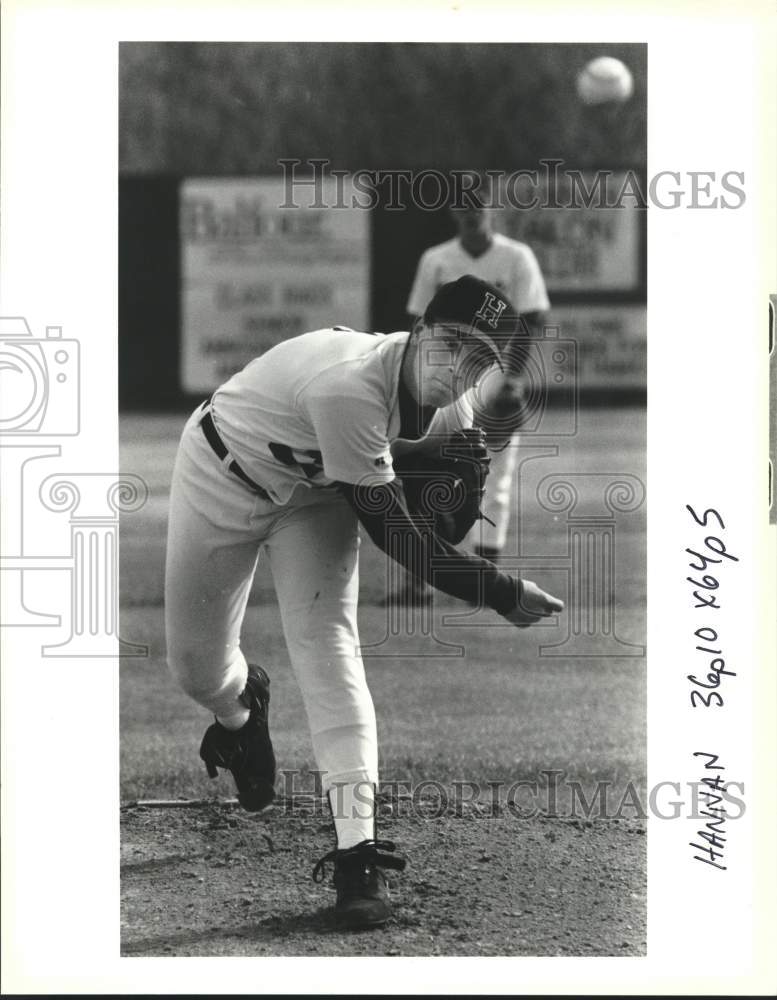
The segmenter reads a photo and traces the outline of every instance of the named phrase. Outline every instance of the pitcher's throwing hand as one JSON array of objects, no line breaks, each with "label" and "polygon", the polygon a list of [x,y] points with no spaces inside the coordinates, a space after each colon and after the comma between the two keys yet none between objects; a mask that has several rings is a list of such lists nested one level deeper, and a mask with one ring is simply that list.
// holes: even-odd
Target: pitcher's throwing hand
[{"label": "pitcher's throwing hand", "polygon": [[542,619],[563,611],[565,603],[539,588],[534,582],[524,579],[517,580],[518,588],[518,597],[515,609],[504,616],[510,622],[518,627],[524,628],[536,623]]}]

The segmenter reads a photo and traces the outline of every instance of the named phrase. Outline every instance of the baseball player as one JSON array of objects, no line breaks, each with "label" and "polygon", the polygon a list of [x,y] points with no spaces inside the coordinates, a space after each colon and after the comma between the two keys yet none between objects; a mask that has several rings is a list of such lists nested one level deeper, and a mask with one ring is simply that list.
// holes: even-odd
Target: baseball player
[{"label": "baseball player", "polygon": [[[468,191],[460,206],[451,206],[450,211],[458,230],[457,237],[427,249],[420,259],[407,305],[407,311],[412,321],[423,314],[427,304],[442,285],[466,274],[471,274],[497,287],[520,313],[524,326],[521,335],[539,336],[550,304],[539,264],[529,246],[494,232],[492,211],[476,189]],[[518,436],[517,432],[493,456],[481,523],[475,526],[468,541],[479,552],[490,559],[497,559],[505,544],[512,502],[512,490],[517,452]],[[507,411],[519,411],[523,392],[518,371],[521,355],[501,339],[504,378],[499,389],[499,397],[491,400],[493,407]],[[403,599],[413,603],[422,598],[428,588],[408,575],[401,592],[390,597],[389,601]]]},{"label": "baseball player", "polygon": [[563,604],[530,581],[512,578],[478,555],[464,554],[411,511],[394,469],[394,451],[422,449],[472,423],[468,395],[483,365],[473,363],[479,355],[495,359],[494,316],[509,305],[497,288],[470,276],[439,288],[412,331],[378,336],[338,327],[314,331],[280,343],[233,376],[190,416],[183,433],[172,478],[165,587],[167,651],[170,670],[187,693],[216,717],[203,739],[199,752],[211,777],[221,768],[232,772],[241,804],[250,811],[266,808],[274,797],[275,761],[268,729],[270,678],[262,666],[248,664],[240,645],[241,627],[260,549],[270,563],[291,663],[302,693],[316,760],[332,808],[336,846],[314,869],[319,881],[331,862],[337,894],[336,915],[347,928],[383,924],[391,913],[382,869],[405,867],[393,844],[376,838],[374,792],[378,780],[375,714],[360,655],[357,625],[359,526],[397,561],[446,593],[468,601],[480,601],[519,628],[563,610]]}]

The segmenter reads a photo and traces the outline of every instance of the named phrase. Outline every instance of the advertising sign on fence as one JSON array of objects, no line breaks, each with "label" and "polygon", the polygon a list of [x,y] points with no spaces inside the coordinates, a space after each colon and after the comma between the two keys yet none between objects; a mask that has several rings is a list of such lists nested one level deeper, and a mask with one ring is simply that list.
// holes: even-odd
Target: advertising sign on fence
[{"label": "advertising sign on fence", "polygon": [[570,173],[559,176],[553,186],[542,185],[521,190],[520,185],[501,192],[502,209],[498,213],[497,225],[504,234],[529,245],[538,259],[551,297],[556,293],[592,295],[614,293],[645,297],[644,276],[644,236],[645,212],[629,187],[629,174],[611,173],[597,177],[591,174]]},{"label": "advertising sign on fence", "polygon": [[[181,388],[188,393],[209,392],[252,359],[284,339],[334,323],[367,330],[369,322],[369,217],[367,211],[351,207],[325,208],[310,207],[317,193],[310,188],[308,202],[303,187],[298,195],[299,208],[283,207],[285,192],[282,177],[189,179],[181,187],[181,284],[182,289]],[[348,179],[338,178],[339,190],[329,192],[324,181],[323,203],[350,205]]]}]

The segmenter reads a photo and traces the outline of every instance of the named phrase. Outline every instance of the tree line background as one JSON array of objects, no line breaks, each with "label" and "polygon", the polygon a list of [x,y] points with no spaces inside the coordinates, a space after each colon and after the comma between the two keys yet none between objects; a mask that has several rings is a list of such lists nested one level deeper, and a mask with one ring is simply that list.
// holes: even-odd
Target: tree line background
[{"label": "tree line background", "polygon": [[[640,44],[284,43],[122,43],[120,59],[120,166],[122,173],[215,174],[277,173],[279,158],[326,158],[336,169],[532,169],[540,158],[561,158],[573,167],[639,167],[646,163],[646,46]],[[619,57],[628,65],[634,77],[635,93],[624,105],[587,107],[576,98],[575,77],[589,59],[603,54]]]}]

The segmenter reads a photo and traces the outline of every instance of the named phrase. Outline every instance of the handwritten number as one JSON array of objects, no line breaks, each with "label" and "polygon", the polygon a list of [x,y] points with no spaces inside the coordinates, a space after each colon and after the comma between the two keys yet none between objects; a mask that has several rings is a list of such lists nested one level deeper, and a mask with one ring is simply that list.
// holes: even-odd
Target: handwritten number
[{"label": "handwritten number", "polygon": [[698,691],[694,690],[690,694],[692,706],[695,708],[701,706],[694,700],[697,699],[705,707],[711,707],[711,699],[716,699],[715,704],[718,707],[722,707],[724,703],[723,699],[719,692],[716,691],[710,692],[707,696]]},{"label": "handwritten number", "polygon": [[717,520],[722,530],[725,529],[725,525],[721,516],[715,509],[709,508],[705,510],[701,518],[699,516],[690,505],[686,505],[686,508],[697,523],[698,524],[703,527],[707,527],[709,516],[714,516]]}]

